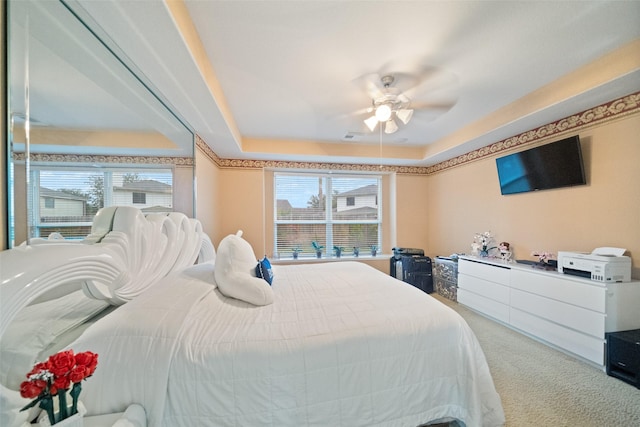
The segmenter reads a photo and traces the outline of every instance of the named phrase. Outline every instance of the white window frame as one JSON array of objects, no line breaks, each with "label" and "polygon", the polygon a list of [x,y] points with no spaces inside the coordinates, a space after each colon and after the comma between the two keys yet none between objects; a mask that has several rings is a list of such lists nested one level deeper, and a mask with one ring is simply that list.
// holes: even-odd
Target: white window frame
[{"label": "white window frame", "polygon": [[[279,258],[286,258],[288,254],[282,254],[278,253],[278,235],[277,228],[279,224],[325,224],[326,247],[323,258],[336,258],[332,249],[334,245],[333,238],[333,225],[340,224],[377,224],[377,241],[376,245],[378,249],[382,247],[383,225],[383,214],[382,203],[378,202],[382,200],[382,187],[383,179],[381,174],[362,174],[326,172],[306,172],[284,171],[275,171],[273,181],[273,249],[274,257]],[[323,178],[327,180],[326,189],[327,198],[325,204],[325,220],[278,220],[278,211],[277,202],[278,198],[277,189],[277,181],[279,176],[300,176],[316,178]],[[333,179],[350,179],[348,178],[359,179],[367,178],[377,180],[377,189],[376,200],[377,218],[368,220],[364,219],[348,220],[344,219],[340,220],[334,219],[332,215],[332,208],[331,197],[333,197],[333,190],[332,183]],[[360,257],[365,257],[371,252],[361,248]]]}]

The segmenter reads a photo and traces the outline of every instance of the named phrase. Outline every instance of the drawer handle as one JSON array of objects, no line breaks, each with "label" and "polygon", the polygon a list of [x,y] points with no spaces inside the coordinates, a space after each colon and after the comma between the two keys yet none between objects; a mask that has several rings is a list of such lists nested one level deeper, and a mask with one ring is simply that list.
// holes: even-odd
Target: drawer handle
[{"label": "drawer handle", "polygon": [[626,367],[627,366],[626,364],[621,362],[617,362],[618,365],[622,367]]}]

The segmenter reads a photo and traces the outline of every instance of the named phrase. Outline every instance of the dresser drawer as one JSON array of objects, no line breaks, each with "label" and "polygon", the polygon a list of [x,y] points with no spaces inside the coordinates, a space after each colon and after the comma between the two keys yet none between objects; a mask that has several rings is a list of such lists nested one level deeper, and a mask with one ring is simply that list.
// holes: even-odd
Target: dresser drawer
[{"label": "dresser drawer", "polygon": [[473,309],[500,321],[506,324],[509,322],[509,306],[496,301],[463,289],[459,288],[457,294],[458,302]]},{"label": "dresser drawer", "polygon": [[459,260],[459,275],[463,274],[506,285],[509,284],[510,269],[506,267],[502,267],[466,260]]},{"label": "dresser drawer", "polygon": [[490,281],[471,276],[460,274],[458,278],[458,289],[466,289],[474,293],[490,299],[495,300],[503,304],[509,304],[509,287]]},{"label": "dresser drawer", "polygon": [[515,289],[511,289],[511,298],[510,305],[514,308],[524,311],[533,315],[598,338],[603,340],[605,335],[605,315],[600,313],[533,294],[528,293]]},{"label": "dresser drawer", "polygon": [[515,269],[511,271],[511,279],[510,284],[512,288],[543,296],[547,298],[559,301],[605,314],[606,306],[606,288],[600,286],[581,283],[562,277],[555,277],[552,275],[528,272]]},{"label": "dresser drawer", "polygon": [[511,325],[540,339],[573,353],[602,366],[604,365],[604,337],[601,339],[581,333],[579,332],[519,310],[512,307],[509,314]]}]

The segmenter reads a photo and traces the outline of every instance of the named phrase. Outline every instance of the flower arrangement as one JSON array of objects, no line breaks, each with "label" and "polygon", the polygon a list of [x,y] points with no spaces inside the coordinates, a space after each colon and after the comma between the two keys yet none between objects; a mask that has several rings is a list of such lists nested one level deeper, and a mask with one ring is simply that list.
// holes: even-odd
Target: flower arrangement
[{"label": "flower arrangement", "polygon": [[553,253],[544,251],[534,251],[530,254],[533,256],[537,256],[541,264],[547,264],[548,260],[553,259],[555,255]]},{"label": "flower arrangement", "polygon": [[496,248],[496,246],[489,246],[494,244],[494,238],[490,231],[487,231],[483,233],[475,233],[474,240],[471,246],[473,251],[481,256],[486,257],[489,255],[489,251]]},{"label": "flower arrangement", "polygon": [[[34,399],[20,411],[24,411],[37,405],[46,412],[51,426],[77,413],[78,409],[78,399],[81,392],[81,381],[86,379],[94,373],[97,365],[98,355],[89,351],[75,354],[72,350],[65,350],[50,356],[47,361],[38,363],[26,374],[27,380],[20,384],[20,393],[23,398]],[[54,396],[58,396],[59,410],[57,417],[54,412]],[[72,399],[72,406],[68,408],[66,399],[68,391]]]}]

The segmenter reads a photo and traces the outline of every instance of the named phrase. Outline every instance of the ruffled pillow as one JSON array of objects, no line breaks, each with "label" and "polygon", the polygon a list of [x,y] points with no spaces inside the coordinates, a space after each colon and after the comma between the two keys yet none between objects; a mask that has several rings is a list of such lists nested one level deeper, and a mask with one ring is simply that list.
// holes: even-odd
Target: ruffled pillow
[{"label": "ruffled pillow", "polygon": [[228,235],[219,243],[215,263],[214,275],[220,291],[225,296],[237,299],[256,305],[267,305],[273,303],[273,292],[271,286],[264,280],[257,277],[255,271],[257,259],[250,244],[241,237],[243,231],[239,231],[236,235]]}]

